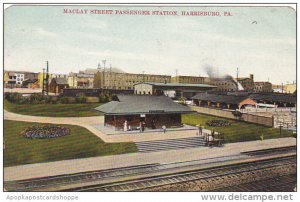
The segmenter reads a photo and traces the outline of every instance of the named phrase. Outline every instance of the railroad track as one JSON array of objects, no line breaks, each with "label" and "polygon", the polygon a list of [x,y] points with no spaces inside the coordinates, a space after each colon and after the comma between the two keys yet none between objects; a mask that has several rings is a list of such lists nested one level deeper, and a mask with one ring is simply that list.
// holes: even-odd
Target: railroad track
[{"label": "railroad track", "polygon": [[222,177],[232,175],[238,175],[245,172],[253,172],[264,169],[271,168],[279,167],[296,164],[296,156],[291,156],[287,157],[284,157],[258,161],[238,164],[226,166],[222,166],[213,168],[187,172],[172,174],[171,175],[157,176],[136,180],[122,182],[91,186],[65,190],[63,191],[74,191],[93,192],[98,191],[105,192],[122,191],[120,192],[129,191],[138,191],[150,188],[179,183],[191,181],[196,180],[206,180],[217,177]]},{"label": "railroad track", "polygon": [[201,160],[197,160],[181,162],[170,163],[162,164],[157,163],[153,164],[148,164],[140,165],[136,166],[124,167],[113,169],[93,171],[78,173],[66,175],[53,176],[38,178],[24,180],[14,181],[5,182],[5,188],[10,191],[31,191],[37,188],[38,189],[45,187],[64,185],[73,183],[84,182],[88,182],[98,180],[103,180],[131,176],[151,173],[164,171],[176,168],[195,167],[202,165],[208,164],[212,162],[222,162],[230,160],[240,159],[244,156],[238,155],[233,155],[231,156],[225,156],[214,158],[210,158]]},{"label": "railroad track", "polygon": [[77,182],[87,181],[99,179],[109,178],[123,176],[130,175],[141,172],[147,172],[154,171],[158,169],[159,164],[146,164],[144,165],[132,166],[105,170],[93,171],[72,174],[66,175],[62,175],[46,177],[30,179],[25,180],[13,181],[5,182],[5,186],[7,190],[18,191],[25,191],[37,188],[52,186],[57,185],[62,185]]},{"label": "railroad track", "polygon": [[297,182],[297,175],[295,174],[289,174],[291,175],[287,175],[279,176],[275,178],[267,179],[256,181],[254,181],[250,183],[246,183],[238,185],[226,187],[218,189],[211,190],[211,191],[216,192],[289,192],[296,191],[293,189],[295,189]]},{"label": "railroad track", "polygon": [[65,175],[53,176],[31,179],[5,182],[4,185],[7,191],[31,191],[43,189],[45,190],[49,187],[62,186],[62,187],[67,185],[85,182],[90,182],[97,181],[98,184],[104,184],[106,180],[115,179],[140,175],[147,174],[160,173],[164,171],[181,168],[194,168],[198,169],[198,166],[201,166],[212,163],[220,163],[232,160],[236,160],[259,156],[264,156],[272,154],[276,154],[292,152],[296,151],[296,147],[283,147],[277,148],[264,150],[260,150],[242,153],[239,155],[226,156],[213,158],[182,162],[171,163],[161,164],[158,163],[141,165],[119,168],[105,170],[91,171],[79,173]]}]

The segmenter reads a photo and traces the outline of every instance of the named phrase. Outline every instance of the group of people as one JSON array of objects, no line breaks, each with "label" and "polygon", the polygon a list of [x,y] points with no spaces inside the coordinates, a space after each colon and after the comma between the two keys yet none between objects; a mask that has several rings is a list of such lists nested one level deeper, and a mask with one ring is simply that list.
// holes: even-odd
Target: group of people
[{"label": "group of people", "polygon": [[[146,125],[145,121],[140,121],[139,126],[138,128],[141,133],[145,131]],[[123,125],[124,128],[122,129],[126,132],[127,131],[131,131],[132,129],[130,125],[129,126],[127,121],[126,119]],[[154,120],[150,123],[152,123],[152,129],[156,129],[154,122]],[[164,124],[162,127],[163,132],[166,133],[166,127]]]},{"label": "group of people", "polygon": [[32,126],[28,128],[23,132],[24,137],[31,139],[47,139],[60,137],[68,135],[70,132],[69,128],[64,127],[60,126]]},{"label": "group of people", "polygon": [[197,133],[196,135],[202,138],[207,142],[208,146],[216,145],[220,146],[223,145],[224,141],[224,134],[217,132],[212,128],[210,131],[210,133],[207,133],[203,132],[203,127],[201,125],[197,125],[198,129]]},{"label": "group of people", "polygon": [[210,134],[206,133],[203,132],[203,126],[199,125],[197,125],[198,129],[198,131],[196,135],[203,138],[206,138],[206,141],[213,141],[215,136],[215,131],[216,130],[212,129]]}]

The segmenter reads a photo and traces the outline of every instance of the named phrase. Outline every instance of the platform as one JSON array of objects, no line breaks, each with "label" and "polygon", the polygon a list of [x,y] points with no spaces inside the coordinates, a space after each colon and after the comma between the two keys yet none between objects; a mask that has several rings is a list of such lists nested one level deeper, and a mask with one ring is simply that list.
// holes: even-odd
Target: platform
[{"label": "platform", "polygon": [[290,146],[296,145],[296,138],[280,138],[276,139],[262,140],[227,144],[223,147],[215,147],[211,148],[203,147],[187,149],[163,151],[150,153],[137,153],[100,157],[94,157],[81,159],[67,160],[45,163],[31,164],[4,168],[4,181],[19,180],[40,177],[51,176],[74,173],[97,170],[132,166],[137,165],[156,163],[168,163],[188,161],[198,160],[225,156],[236,155],[242,152],[271,148]]}]

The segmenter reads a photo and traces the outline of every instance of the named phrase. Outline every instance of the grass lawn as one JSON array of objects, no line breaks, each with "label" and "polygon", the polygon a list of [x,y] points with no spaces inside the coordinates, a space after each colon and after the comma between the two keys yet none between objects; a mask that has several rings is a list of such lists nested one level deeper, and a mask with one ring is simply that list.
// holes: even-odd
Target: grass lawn
[{"label": "grass lawn", "polygon": [[103,115],[103,114],[94,110],[94,108],[95,108],[101,105],[101,103],[96,103],[74,104],[20,104],[12,103],[6,100],[4,100],[4,108],[8,111],[25,115],[41,116],[54,117],[82,117],[95,116],[99,116]]},{"label": "grass lawn", "polygon": [[28,139],[22,136],[21,132],[27,128],[27,127],[35,125],[47,125],[45,124],[15,121],[4,120],[4,139],[5,143],[4,156],[4,167],[26,164],[72,159],[98,156],[113,155],[134,152],[138,151],[134,143],[105,143],[100,139],[86,129],[78,126],[64,125],[64,126],[69,128],[71,132],[69,135],[62,137],[50,139]]},{"label": "grass lawn", "polygon": [[[292,131],[282,130],[282,135],[280,135],[279,129],[271,128],[260,125],[232,120],[208,115],[200,114],[189,114],[182,116],[182,120],[184,124],[193,125],[201,124],[204,128],[209,129],[214,128],[215,131],[219,132],[224,133],[225,137],[225,142],[228,143],[248,141],[255,140],[260,140],[260,136],[263,135],[264,139],[278,138],[283,137],[289,137],[293,136]],[[210,120],[227,120],[232,124],[227,127],[211,127],[205,124]]]}]

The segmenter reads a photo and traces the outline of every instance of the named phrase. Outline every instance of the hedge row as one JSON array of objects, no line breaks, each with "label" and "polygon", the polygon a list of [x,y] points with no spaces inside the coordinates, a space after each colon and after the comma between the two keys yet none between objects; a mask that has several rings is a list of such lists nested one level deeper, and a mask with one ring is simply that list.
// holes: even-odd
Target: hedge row
[{"label": "hedge row", "polygon": [[[39,93],[34,93],[29,96],[22,96],[22,94],[18,93],[12,93],[6,92],[4,96],[8,101],[12,103],[27,104],[45,104],[43,103],[58,104],[56,103],[66,104],[70,103],[70,102],[69,98],[65,96],[61,96],[55,97],[51,96],[43,95]],[[105,103],[116,99],[116,95],[114,94],[105,94],[99,96],[99,102],[101,103]],[[75,98],[75,102],[78,103],[86,103],[88,98],[84,95],[77,95]]]}]

